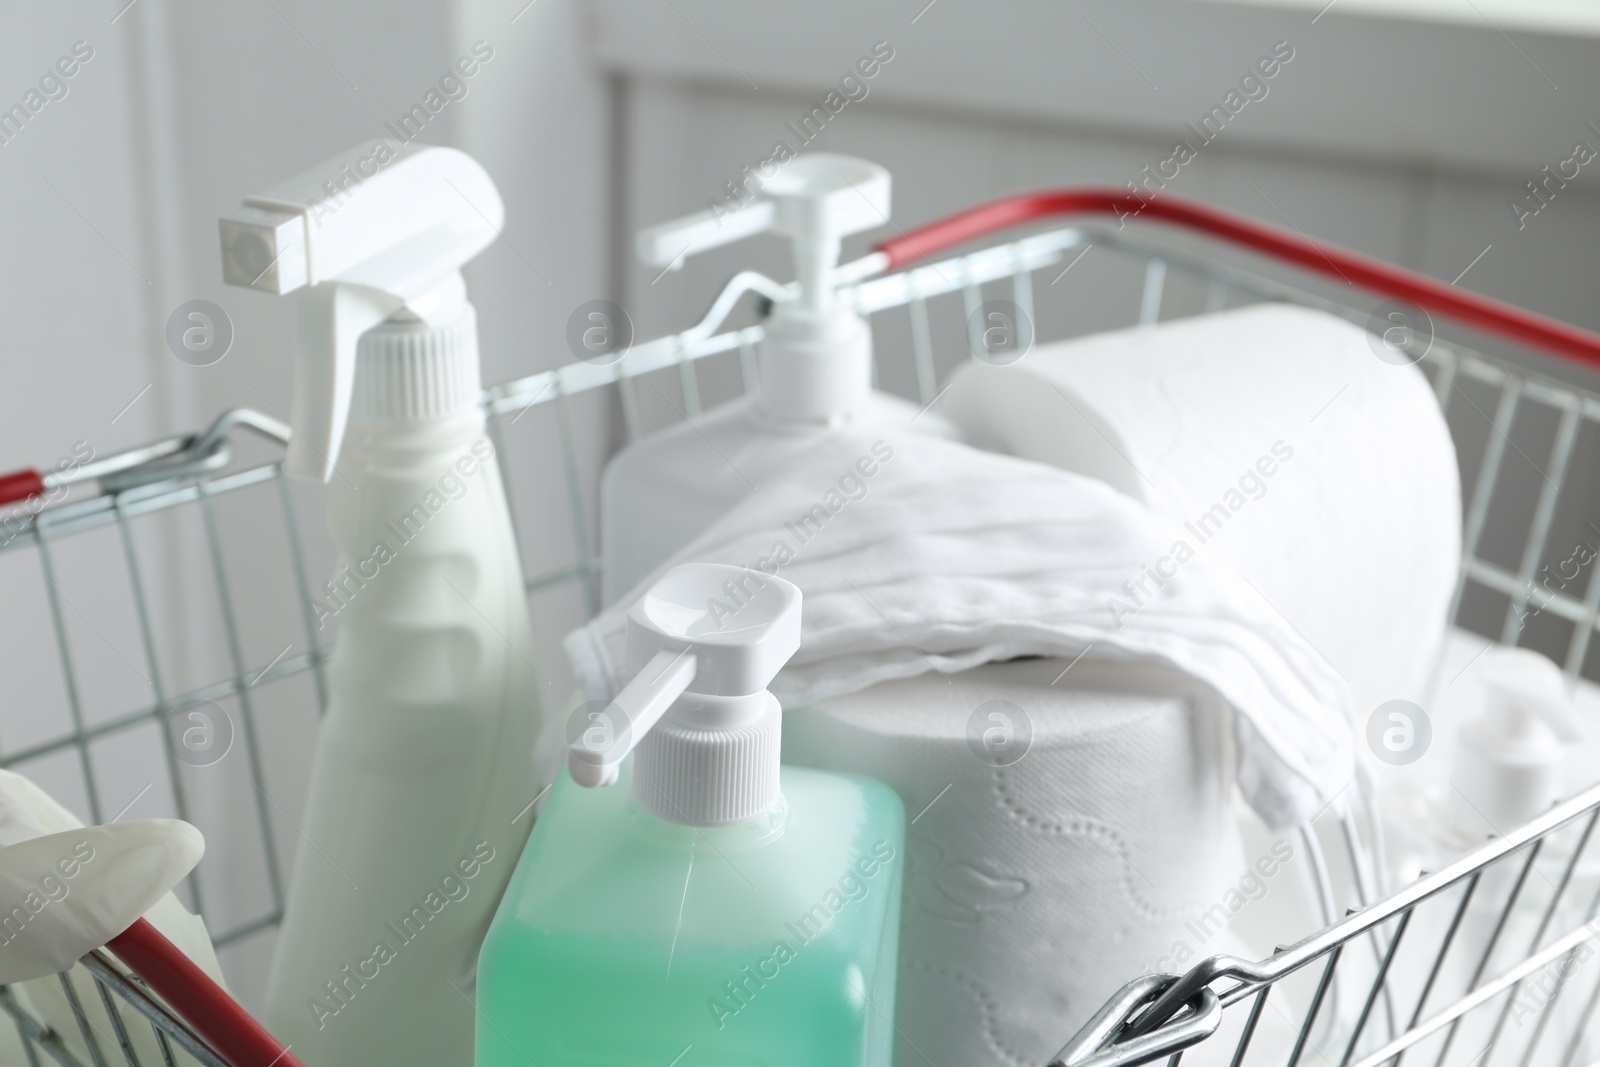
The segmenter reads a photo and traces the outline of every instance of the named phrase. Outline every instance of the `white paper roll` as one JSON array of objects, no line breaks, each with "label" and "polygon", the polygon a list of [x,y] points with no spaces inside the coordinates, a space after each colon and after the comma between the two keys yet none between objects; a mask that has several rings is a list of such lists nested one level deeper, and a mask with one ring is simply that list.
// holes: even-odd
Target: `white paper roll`
[{"label": "white paper roll", "polygon": [[[1443,635],[1459,562],[1461,513],[1459,478],[1453,443],[1428,381],[1417,368],[1382,360],[1369,333],[1329,314],[1290,305],[1266,304],[1154,326],[1098,335],[1041,348],[1004,367],[972,362],[957,370],[944,400],[944,412],[982,442],[1012,454],[1098,478],[1144,503],[1170,523],[1174,552],[1148,564],[1164,572],[1182,564],[1181,544],[1244,577],[1350,682],[1358,723],[1388,699],[1419,699]],[[1130,590],[1130,606],[1155,587],[1154,579]]]},{"label": "white paper roll", "polygon": [[1003,1067],[1046,1062],[1122,983],[1156,966],[1176,971],[1221,948],[1221,929],[1189,930],[1189,923],[1224,898],[1227,880],[1239,870],[1228,724],[1221,702],[1187,677],[1152,666],[1085,662],[1035,659],[985,665],[944,678],[935,674],[886,683],[785,714],[784,760],[873,776],[894,786],[907,804],[909,858],[898,976],[896,1063]]}]

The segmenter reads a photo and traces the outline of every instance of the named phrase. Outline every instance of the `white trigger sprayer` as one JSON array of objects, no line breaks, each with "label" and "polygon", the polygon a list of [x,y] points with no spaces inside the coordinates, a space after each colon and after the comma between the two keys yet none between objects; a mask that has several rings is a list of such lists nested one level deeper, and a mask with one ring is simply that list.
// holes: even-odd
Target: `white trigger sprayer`
[{"label": "white trigger sprayer", "polygon": [[309,288],[300,299],[300,344],[296,371],[288,468],[292,475],[316,481],[328,481],[337,459],[349,413],[359,336],[391,317],[443,328],[459,319],[468,304],[460,268],[497,238],[505,216],[502,201],[488,174],[474,159],[456,149],[382,141],[323,163],[263,193],[245,198],[241,211],[220,220],[225,282],[278,294]]},{"label": "white trigger sprayer", "polygon": [[764,181],[757,196],[737,211],[703,212],[646,229],[638,236],[638,252],[644,263],[663,268],[680,266],[687,256],[762,233],[785,235],[792,241],[797,276],[795,299],[778,302],[766,326],[760,353],[760,404],[769,417],[788,422],[825,422],[857,411],[869,395],[871,376],[871,336],[865,320],[835,300],[833,276],[844,236],[882,225],[890,218],[890,174],[884,167],[853,157],[829,153],[806,153],[784,164],[775,176]]}]

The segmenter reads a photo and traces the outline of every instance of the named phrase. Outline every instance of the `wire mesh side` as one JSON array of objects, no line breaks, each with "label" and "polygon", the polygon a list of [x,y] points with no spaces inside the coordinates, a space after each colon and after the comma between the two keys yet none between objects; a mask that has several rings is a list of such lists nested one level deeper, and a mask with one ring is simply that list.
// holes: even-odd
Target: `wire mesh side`
[{"label": "wire mesh side", "polygon": [[[101,822],[123,815],[144,795],[106,797],[103,782],[107,767],[94,755],[99,747],[131,744],[152,730],[161,739],[150,765],[141,768],[151,784],[161,783],[176,817],[202,822],[193,793],[192,768],[205,765],[186,744],[197,730],[185,728],[197,709],[209,709],[227,700],[237,701],[239,726],[236,759],[246,761],[260,850],[250,864],[264,869],[269,906],[219,927],[199,870],[184,880],[191,904],[211,919],[213,940],[219,950],[278,924],[284,887],[266,765],[251,698],[282,680],[306,673],[319,708],[325,691],[321,674],[327,648],[317,641],[309,611],[294,610],[288,638],[302,647],[291,656],[292,643],[276,659],[250,661],[239,638],[244,607],[234,601],[229,570],[252,567],[257,562],[231,545],[217,524],[217,503],[252,488],[263,492],[262,500],[275,501],[297,603],[309,605],[310,586],[282,462],[271,462],[235,471],[170,478],[68,503],[41,512],[18,529],[0,552],[35,555],[48,609],[45,623],[54,640],[69,713],[66,730],[21,744],[0,744],[0,767],[33,772],[70,757],[87,803],[89,820]],[[135,523],[184,509],[200,514],[201,566],[217,598],[215,613],[221,627],[226,669],[215,681],[174,690],[162,657],[181,636],[168,631],[152,600],[149,548],[134,532]],[[137,643],[123,653],[121,635],[107,635],[64,588],[59,559],[61,547],[94,531],[112,534],[126,587],[117,591],[130,606]],[[89,715],[83,704],[82,681],[98,669],[93,654],[109,655],[108,645],[120,652],[148,687],[144,702],[113,714]],[[49,673],[49,664],[29,664],[33,676]],[[207,720],[208,731],[222,724]]]},{"label": "wire mesh side", "polygon": [[[142,981],[121,971],[103,951],[95,951],[86,956],[75,971],[14,986],[0,986],[0,1009],[16,1032],[16,1045],[29,1065],[58,1064],[67,1067],[102,1067],[123,1063],[129,1067],[230,1066],[150,993]],[[42,1017],[60,1018],[62,1011],[46,1012],[40,1000],[65,1010],[74,1024],[65,1030],[42,1021]],[[11,1038],[0,1035],[0,1052],[13,1062],[5,1051]]]},{"label": "wire mesh side", "polygon": [[[1528,824],[1319,933],[1256,962],[1222,954],[1202,960],[1182,976],[1146,976],[1125,988],[1120,1015],[1088,1025],[1053,1061],[1064,1067],[1130,1067],[1181,1054],[1185,1062],[1250,1067],[1549,1067],[1584,1067],[1600,1056],[1600,1036],[1591,1032],[1600,986],[1594,939],[1600,931],[1600,854],[1593,830],[1600,819],[1600,787],[1594,787]],[[1213,1023],[1197,1034],[1191,1005],[1202,989],[1214,992],[1223,1010]],[[1362,995],[1331,1009],[1329,992],[1336,978],[1347,979]],[[1382,995],[1394,995],[1403,1024],[1389,1024],[1374,1007]],[[1359,949],[1374,930],[1386,949],[1375,957]]]}]

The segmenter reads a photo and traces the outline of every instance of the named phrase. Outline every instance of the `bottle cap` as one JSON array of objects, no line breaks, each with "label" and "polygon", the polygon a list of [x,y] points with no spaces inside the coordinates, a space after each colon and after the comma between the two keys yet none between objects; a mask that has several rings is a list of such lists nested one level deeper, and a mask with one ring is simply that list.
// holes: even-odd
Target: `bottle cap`
[{"label": "bottle cap", "polygon": [[1481,715],[1462,726],[1453,755],[1450,778],[1465,808],[1458,813],[1465,824],[1488,822],[1490,830],[1502,834],[1547,810],[1559,797],[1565,776],[1566,744],[1580,738],[1581,731],[1559,667],[1549,659],[1529,649],[1501,647],[1486,653],[1479,673],[1486,686],[1486,701]]},{"label": "bottle cap", "polygon": [[600,714],[607,729],[587,732],[568,748],[568,769],[575,783],[590,787],[615,783],[622,760],[637,747],[632,787],[639,804],[663,819],[695,826],[727,825],[762,813],[777,803],[781,710],[766,686],[800,646],[801,590],[785,580],[740,567],[697,563],[675,567],[664,575],[628,611],[627,665],[635,676]]},{"label": "bottle cap", "polygon": [[456,321],[436,327],[420,320],[405,321],[397,315],[362,333],[357,346],[351,417],[365,422],[420,421],[447,417],[478,406],[481,392],[475,309],[465,302]]}]

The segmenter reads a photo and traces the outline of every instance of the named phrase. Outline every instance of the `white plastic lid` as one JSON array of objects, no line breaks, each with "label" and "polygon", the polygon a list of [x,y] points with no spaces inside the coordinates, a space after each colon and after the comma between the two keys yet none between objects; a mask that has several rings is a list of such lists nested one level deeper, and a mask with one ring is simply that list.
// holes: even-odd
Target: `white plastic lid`
[{"label": "white plastic lid", "polygon": [[1479,672],[1488,692],[1482,714],[1462,727],[1452,759],[1451,780],[1467,808],[1461,814],[1465,823],[1487,821],[1494,832],[1502,834],[1547,810],[1559,797],[1565,778],[1566,744],[1582,735],[1560,668],[1548,658],[1529,649],[1501,647],[1486,654]]},{"label": "white plastic lid", "polygon": [[635,676],[601,713],[609,729],[585,734],[569,745],[568,770],[576,783],[590,787],[615,783],[622,760],[637,747],[632,789],[640,804],[663,819],[695,826],[725,825],[763,813],[777,803],[781,711],[766,686],[800,646],[801,590],[785,580],[740,567],[695,562],[669,570],[628,612],[627,664]]},{"label": "white plastic lid", "polygon": [[467,302],[454,322],[439,326],[395,316],[367,330],[358,340],[350,418],[363,421],[421,421],[452,416],[478,405],[481,390],[475,309]]}]

